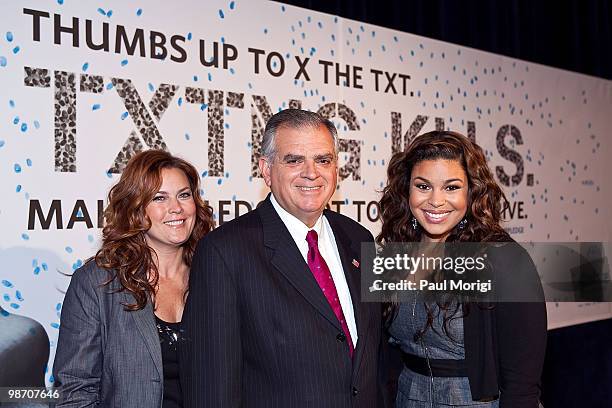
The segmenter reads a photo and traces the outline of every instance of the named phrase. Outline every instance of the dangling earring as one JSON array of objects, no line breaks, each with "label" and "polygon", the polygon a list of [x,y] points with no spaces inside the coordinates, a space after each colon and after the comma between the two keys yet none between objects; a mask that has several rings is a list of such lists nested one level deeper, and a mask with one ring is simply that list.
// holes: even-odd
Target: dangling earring
[{"label": "dangling earring", "polygon": [[415,232],[418,228],[418,223],[416,218],[414,216],[411,221],[412,227],[414,231],[415,229]]},{"label": "dangling earring", "polygon": [[463,218],[458,224],[457,226],[459,230],[463,230],[467,225],[468,223],[467,218]]}]

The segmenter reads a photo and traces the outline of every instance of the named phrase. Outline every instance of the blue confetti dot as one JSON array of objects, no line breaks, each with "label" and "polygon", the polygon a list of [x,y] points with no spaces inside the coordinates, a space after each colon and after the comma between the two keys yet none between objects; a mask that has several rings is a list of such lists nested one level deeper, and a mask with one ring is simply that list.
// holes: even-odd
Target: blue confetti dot
[{"label": "blue confetti dot", "polygon": [[223,180],[220,178],[219,178],[217,182],[218,185],[221,185]]},{"label": "blue confetti dot", "polygon": [[202,173],[201,177],[206,177],[208,174],[208,170],[206,170]]},{"label": "blue confetti dot", "polygon": [[187,35],[187,40],[191,40],[192,38],[192,34],[190,31]]},{"label": "blue confetti dot", "polygon": [[16,173],[20,173],[22,169],[20,165],[21,164],[15,163],[14,166],[14,170]]},{"label": "blue confetti dot", "polygon": [[60,311],[62,306],[62,304],[61,303],[57,303],[55,309],[56,311]]},{"label": "blue confetti dot", "polygon": [[9,302],[10,300],[10,296],[8,294],[4,294],[3,296],[3,300],[6,302]]},{"label": "blue confetti dot", "polygon": [[186,140],[190,140],[190,135],[187,133],[185,133],[185,138]]},{"label": "blue confetti dot", "polygon": [[15,107],[15,103],[14,100],[9,100],[9,105],[12,109],[13,108]]},{"label": "blue confetti dot", "polygon": [[89,63],[87,62],[85,62],[82,66],[82,71],[85,71],[83,72],[87,71],[88,67],[89,67]]},{"label": "blue confetti dot", "polygon": [[70,246],[66,246],[68,247],[65,247],[65,251],[68,253],[72,253],[73,251],[73,250]]},{"label": "blue confetti dot", "polygon": [[29,235],[25,233],[22,233],[21,236],[22,239],[25,240],[29,240]]},{"label": "blue confetti dot", "polygon": [[57,329],[59,329],[59,324],[54,322],[50,324],[51,327]]},{"label": "blue confetti dot", "polygon": [[128,116],[129,115],[127,111],[125,112],[123,112],[121,116],[121,120],[125,120]]},{"label": "blue confetti dot", "polygon": [[111,17],[113,13],[112,9],[111,11],[110,9],[106,14],[107,17]]},{"label": "blue confetti dot", "polygon": [[120,66],[124,66],[128,64],[128,60],[127,59],[123,59],[125,60],[122,60],[120,64],[122,65]]},{"label": "blue confetti dot", "polygon": [[182,97],[179,97],[177,101],[178,106],[181,106],[182,104]]},{"label": "blue confetti dot", "polygon": [[20,129],[22,132],[26,132],[28,128],[27,124],[26,123],[22,123]]},{"label": "blue confetti dot", "polygon": [[15,54],[16,54],[20,51],[20,47],[18,46],[17,46],[13,48],[12,52]]},{"label": "blue confetti dot", "polygon": [[208,80],[211,81],[212,81],[212,74],[210,73],[208,73]]},{"label": "blue confetti dot", "polygon": [[92,111],[94,111],[100,109],[101,105],[99,104],[94,104],[92,107]]},{"label": "blue confetti dot", "polygon": [[22,301],[25,299],[22,296],[21,292],[18,289],[15,294],[16,299],[20,301]]},{"label": "blue confetti dot", "polygon": [[63,5],[64,1],[65,0],[57,0],[57,2],[59,5]]},{"label": "blue confetti dot", "polygon": [[140,7],[138,10],[137,8],[136,14],[137,16],[141,16],[143,11]]},{"label": "blue confetti dot", "polygon": [[11,308],[15,309],[19,309],[20,307],[20,305],[15,303],[11,303],[10,306]]},{"label": "blue confetti dot", "polygon": [[14,38],[13,33],[9,31],[9,32],[6,33],[6,38],[8,42],[12,42]]},{"label": "blue confetti dot", "polygon": [[106,11],[104,9],[100,8],[98,8],[97,11],[102,15],[106,16]]},{"label": "blue confetti dot", "polygon": [[21,191],[22,187],[19,183],[16,187],[16,192],[19,193]]},{"label": "blue confetti dot", "polygon": [[193,81],[196,82],[198,81],[198,76],[196,75],[193,76]]},{"label": "blue confetti dot", "polygon": [[6,57],[2,56],[0,56],[0,65],[1,67],[5,67],[7,65],[7,61]]},{"label": "blue confetti dot", "polygon": [[114,85],[113,85],[112,81],[111,83],[108,83],[106,87],[107,91],[108,90],[112,89]]},{"label": "blue confetti dot", "polygon": [[224,17],[224,13],[222,9],[219,9],[218,12],[220,18],[223,19]]},{"label": "blue confetti dot", "polygon": [[4,146],[5,145],[5,141],[4,140],[0,140],[0,148]]},{"label": "blue confetti dot", "polygon": [[40,267],[36,266],[33,271],[34,276],[35,275],[39,275],[41,270]]},{"label": "blue confetti dot", "polygon": [[229,4],[229,7],[232,11],[235,7],[235,1],[231,1]]},{"label": "blue confetti dot", "polygon": [[6,280],[2,280],[2,285],[8,288],[12,288],[13,286],[13,285],[10,281]]},{"label": "blue confetti dot", "polygon": [[48,266],[47,264],[43,262],[41,265],[44,271],[48,271]]},{"label": "blue confetti dot", "polygon": [[0,309],[0,315],[4,317],[6,317],[10,315],[8,312],[2,309],[1,311]]},{"label": "blue confetti dot", "polygon": [[39,121],[35,120],[33,123],[35,128],[38,129],[40,128],[40,124]]}]

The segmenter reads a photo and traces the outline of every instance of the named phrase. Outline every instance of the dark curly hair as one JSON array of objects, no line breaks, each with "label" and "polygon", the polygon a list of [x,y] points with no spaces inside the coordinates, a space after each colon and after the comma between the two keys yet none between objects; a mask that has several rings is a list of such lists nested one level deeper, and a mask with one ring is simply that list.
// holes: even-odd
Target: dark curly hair
[{"label": "dark curly hair", "polygon": [[152,225],[146,214],[146,208],[162,185],[162,169],[178,169],[184,173],[189,183],[196,209],[195,223],[191,236],[183,245],[183,260],[189,267],[198,241],[213,228],[212,208],[204,203],[199,194],[199,174],[191,164],[162,150],[148,150],[135,155],[128,163],[120,179],[111,189],[108,195],[108,204],[104,212],[105,224],[102,231],[102,246],[95,256],[95,262],[100,267],[113,272],[106,284],[118,279],[123,289],[128,291],[135,297],[136,303],[124,305],[127,310],[135,311],[144,308],[148,298],[154,295],[158,279],[156,255],[146,243],[145,234]]},{"label": "dark curly hair", "polygon": [[[455,226],[448,236],[445,242],[506,242],[512,240],[500,224],[504,207],[508,201],[489,168],[483,151],[477,144],[459,133],[450,131],[432,131],[416,137],[404,152],[397,152],[390,160],[387,172],[388,180],[380,202],[381,218],[383,222],[380,234],[376,238],[377,243],[383,247],[387,244],[397,242],[421,242],[422,228],[412,229],[411,221],[413,217],[409,204],[410,182],[413,167],[418,163],[427,160],[436,160],[440,159],[458,161],[466,174],[468,182],[468,206],[465,216],[467,223],[463,229]],[[448,301],[444,304],[437,304],[444,313],[444,328],[446,332],[448,321],[456,315],[459,305],[455,304],[455,311],[449,312],[448,308],[453,302]],[[386,322],[388,326],[395,316],[398,304],[390,303],[385,309]],[[420,332],[421,336],[433,322],[433,313],[428,309],[428,317],[426,327]]]}]

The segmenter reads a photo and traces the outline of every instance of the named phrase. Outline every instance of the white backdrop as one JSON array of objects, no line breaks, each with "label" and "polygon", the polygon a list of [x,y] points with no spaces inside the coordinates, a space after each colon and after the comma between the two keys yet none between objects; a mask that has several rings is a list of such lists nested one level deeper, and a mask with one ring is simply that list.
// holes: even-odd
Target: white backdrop
[{"label": "white backdrop", "polygon": [[[336,122],[343,144],[341,179],[333,207],[358,220],[377,234],[379,227],[375,202],[385,181],[385,168],[393,150],[402,149],[416,134],[442,127],[471,135],[486,150],[489,161],[512,204],[506,226],[517,241],[609,241],[611,228],[609,173],[612,148],[608,129],[612,128],[612,82],[272,2],[254,1],[94,2],[22,0],[1,2],[0,73],[0,226],[0,305],[9,312],[33,317],[43,325],[50,336],[52,363],[63,294],[71,272],[98,249],[100,214],[109,187],[117,181],[126,157],[134,150],[160,146],[193,162],[202,174],[203,194],[215,210],[217,222],[224,222],[254,206],[268,191],[253,169],[253,151],[258,149],[264,122],[272,113],[292,105],[319,111]],[[610,304],[549,304],[549,328],[553,328],[611,316]]]}]

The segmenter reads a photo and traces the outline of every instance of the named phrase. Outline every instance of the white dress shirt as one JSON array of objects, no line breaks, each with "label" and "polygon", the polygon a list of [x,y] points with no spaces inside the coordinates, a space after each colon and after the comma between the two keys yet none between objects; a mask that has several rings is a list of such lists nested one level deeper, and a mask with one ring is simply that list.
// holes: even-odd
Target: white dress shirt
[{"label": "white dress shirt", "polygon": [[312,229],[318,233],[318,244],[319,250],[330,270],[336,289],[341,307],[355,348],[357,344],[357,331],[352,300],[344,272],[333,232],[328,221],[322,214],[311,229],[307,227],[304,223],[281,207],[274,197],[274,195],[271,195],[271,203],[291,235],[303,257],[307,264],[308,245],[306,238],[308,231]]}]

